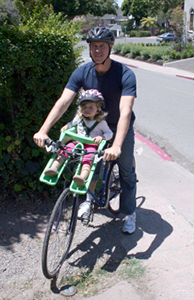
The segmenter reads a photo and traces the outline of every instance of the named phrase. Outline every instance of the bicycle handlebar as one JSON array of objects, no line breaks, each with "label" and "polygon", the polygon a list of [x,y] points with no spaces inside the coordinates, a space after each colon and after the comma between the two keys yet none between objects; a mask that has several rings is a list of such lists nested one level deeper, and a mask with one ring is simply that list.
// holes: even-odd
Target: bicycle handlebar
[{"label": "bicycle handlebar", "polygon": [[98,157],[102,157],[103,156],[105,151],[104,150],[88,151],[86,149],[74,148],[74,152],[66,150],[65,148],[66,147],[61,145],[61,141],[59,141],[57,140],[56,142],[52,140],[47,140],[49,139],[45,140],[46,151],[49,152],[54,153],[58,153],[59,149],[63,150],[65,152],[69,155],[73,157],[73,158],[85,155],[86,154],[98,154]]}]

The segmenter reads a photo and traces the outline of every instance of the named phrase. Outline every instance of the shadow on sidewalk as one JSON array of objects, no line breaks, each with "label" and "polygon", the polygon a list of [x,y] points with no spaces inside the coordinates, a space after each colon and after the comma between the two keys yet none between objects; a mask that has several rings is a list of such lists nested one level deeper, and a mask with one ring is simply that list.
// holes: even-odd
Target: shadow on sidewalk
[{"label": "shadow on sidewalk", "polygon": [[[125,257],[141,259],[148,259],[152,254],[164,241],[173,231],[173,227],[168,222],[161,218],[161,215],[155,211],[147,209],[141,207],[145,200],[145,197],[140,197],[137,199],[143,199],[137,209],[137,228],[134,234],[130,235],[122,233],[122,220],[118,219],[112,219],[111,221],[100,226],[94,227],[94,231],[82,242],[77,245],[69,254],[69,264],[80,268],[85,267],[92,271],[95,265],[100,263],[101,268],[111,272],[115,271]],[[145,232],[151,235],[155,235],[155,237],[148,249],[146,247],[145,251],[139,252],[135,254],[129,254],[137,245],[142,238]]]}]

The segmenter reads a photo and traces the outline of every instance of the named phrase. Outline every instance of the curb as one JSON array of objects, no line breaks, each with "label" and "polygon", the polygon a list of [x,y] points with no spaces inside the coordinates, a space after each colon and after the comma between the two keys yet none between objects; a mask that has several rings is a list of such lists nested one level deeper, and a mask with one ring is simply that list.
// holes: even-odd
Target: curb
[{"label": "curb", "polygon": [[[138,60],[136,61],[132,59],[129,59],[125,57],[121,56],[117,54],[111,54],[114,60],[120,62],[128,67],[145,70],[154,71],[160,73],[173,75],[177,77],[190,80],[194,80],[194,73],[192,72],[186,71],[181,69],[175,68],[168,66],[163,66],[155,64],[152,64],[148,62],[142,62]],[[131,64],[127,62],[132,62]],[[134,61],[134,65],[133,63]]]},{"label": "curb", "polygon": [[139,133],[135,132],[135,137],[140,140],[140,141],[144,143],[150,148],[164,160],[171,161],[173,161],[171,157],[167,154],[159,147],[155,144],[141,135]]}]

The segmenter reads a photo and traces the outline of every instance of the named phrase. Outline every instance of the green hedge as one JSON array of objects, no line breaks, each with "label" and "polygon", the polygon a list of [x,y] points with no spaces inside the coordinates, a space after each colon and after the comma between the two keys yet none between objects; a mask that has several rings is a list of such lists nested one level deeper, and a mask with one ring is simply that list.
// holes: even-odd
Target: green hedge
[{"label": "green hedge", "polygon": [[[41,189],[38,180],[38,178],[47,159],[44,150],[37,147],[33,141],[33,136],[39,129],[56,100],[59,98],[68,79],[71,74],[77,66],[77,62],[80,55],[80,50],[74,51],[75,39],[69,34],[69,24],[66,22],[67,34],[65,34],[65,23],[63,23],[63,33],[59,30],[44,28],[36,28],[36,26],[28,26],[22,30],[18,28],[5,25],[0,28],[0,121],[0,175],[1,187],[7,191],[11,191],[15,192]],[[65,117],[54,126],[49,135],[53,138],[58,138],[61,126],[71,119],[75,112],[75,105],[74,103],[65,115]]]}]

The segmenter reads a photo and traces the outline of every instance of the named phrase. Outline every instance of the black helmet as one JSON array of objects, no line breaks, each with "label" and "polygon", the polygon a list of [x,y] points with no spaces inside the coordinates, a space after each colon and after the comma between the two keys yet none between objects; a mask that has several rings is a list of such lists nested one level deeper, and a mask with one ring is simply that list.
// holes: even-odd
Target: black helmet
[{"label": "black helmet", "polygon": [[103,27],[96,27],[92,29],[88,32],[88,34],[86,38],[87,43],[91,43],[93,41],[98,41],[107,42],[109,44],[114,44],[115,38],[114,34],[113,33],[110,29]]},{"label": "black helmet", "polygon": [[85,104],[87,102],[91,102],[100,103],[102,104],[102,108],[104,108],[105,107],[104,98],[100,92],[96,89],[89,89],[91,90],[87,90],[83,92],[82,93],[78,100],[78,104],[81,105]]}]

